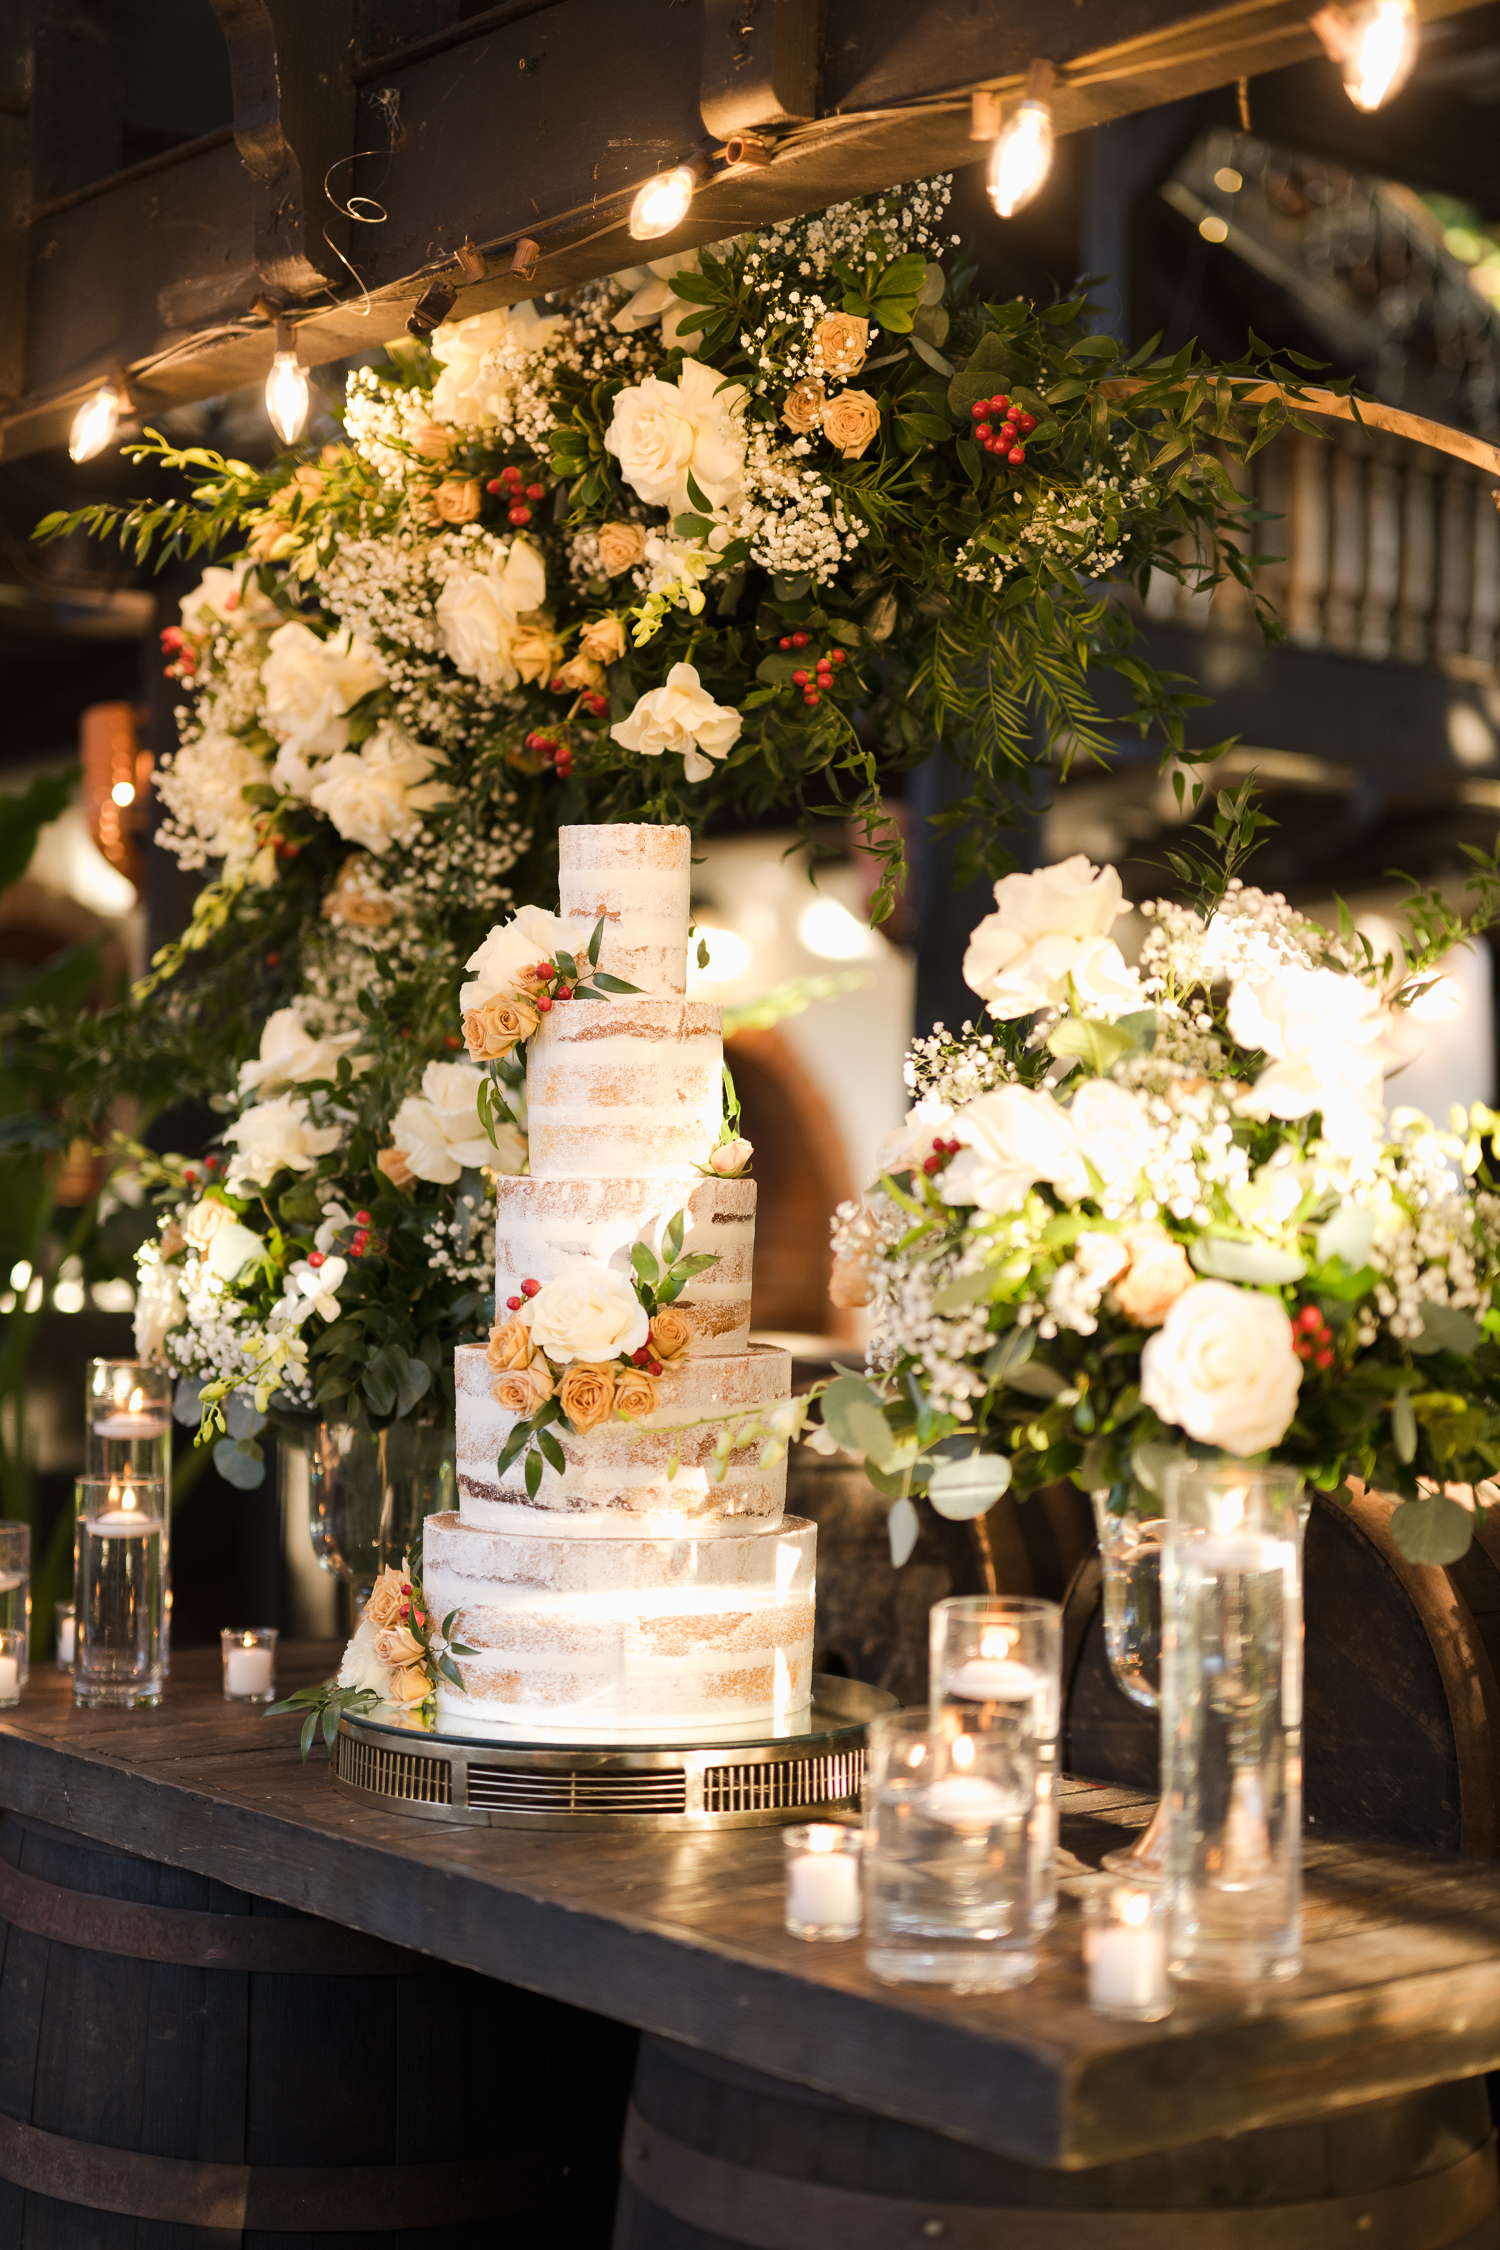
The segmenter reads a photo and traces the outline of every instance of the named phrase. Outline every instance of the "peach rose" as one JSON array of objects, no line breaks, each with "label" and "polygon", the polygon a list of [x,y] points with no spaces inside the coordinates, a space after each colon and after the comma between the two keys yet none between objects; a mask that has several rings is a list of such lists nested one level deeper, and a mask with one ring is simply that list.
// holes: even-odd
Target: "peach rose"
[{"label": "peach rose", "polygon": [[833,1304],[840,1309],[856,1309],[869,1305],[875,1297],[876,1287],[868,1261],[861,1257],[835,1259],[829,1282],[829,1296]]},{"label": "peach rose", "polygon": [[288,532],[273,514],[261,519],[249,541],[250,558],[259,563],[269,562],[292,550],[296,544],[295,534]]},{"label": "peach rose", "polygon": [[182,1231],[187,1242],[201,1252],[206,1251],[221,1227],[233,1219],[234,1214],[225,1203],[215,1198],[206,1198],[193,1205],[187,1214]]},{"label": "peach rose", "polygon": [[369,854],[354,853],[344,863],[335,886],[321,901],[321,914],[337,926],[348,925],[372,929],[388,927],[394,917],[394,906],[388,895],[365,881],[376,865]]},{"label": "peach rose", "polygon": [[441,423],[428,419],[414,425],[409,434],[409,442],[416,453],[424,459],[439,462],[446,460],[451,452],[454,440],[452,430]]},{"label": "peach rose", "polygon": [[404,1596],[402,1589],[407,1582],[400,1571],[388,1565],[376,1581],[364,1610],[364,1617],[380,1632],[398,1626]]},{"label": "peach rose", "polygon": [[613,614],[609,614],[590,622],[583,630],[579,644],[579,653],[604,666],[619,660],[625,654],[625,632],[622,618]]},{"label": "peach rose", "polygon": [[645,548],[645,533],[639,525],[630,522],[614,521],[603,524],[598,534],[600,561],[606,575],[613,577],[633,568],[643,560]]},{"label": "peach rose", "polygon": [[717,1176],[725,1178],[743,1177],[754,1157],[753,1143],[743,1138],[737,1138],[717,1145],[709,1155],[708,1169]]},{"label": "peach rose", "polygon": [[581,651],[563,663],[553,677],[551,685],[575,691],[598,687],[603,683],[605,675],[602,665],[594,661]]},{"label": "peach rose", "polygon": [[414,1175],[409,1165],[406,1152],[394,1146],[379,1150],[375,1160],[377,1169],[396,1189],[403,1189],[410,1185]]},{"label": "peach rose", "polygon": [[647,1371],[630,1366],[622,1370],[615,1384],[614,1403],[616,1412],[627,1418],[638,1420],[655,1411],[658,1403],[657,1382]]},{"label": "peach rose", "polygon": [[476,479],[445,480],[437,489],[434,500],[438,516],[442,521],[453,524],[465,524],[473,521],[480,515],[481,503],[480,486]]},{"label": "peach rose", "polygon": [[1130,1254],[1130,1265],[1114,1284],[1114,1295],[1120,1309],[1133,1324],[1143,1327],[1158,1327],[1176,1301],[1197,1279],[1181,1246],[1155,1223],[1143,1223],[1126,1228],[1118,1239]]},{"label": "peach rose", "polygon": [[832,375],[848,377],[863,367],[868,350],[869,320],[840,313],[831,313],[817,323],[812,334],[813,349],[825,370]]},{"label": "peach rose", "polygon": [[496,995],[479,1007],[466,1010],[463,1019],[464,1037],[470,1053],[477,1060],[499,1059],[509,1053],[516,1045],[534,1034],[540,1022],[539,1012],[527,1001]]},{"label": "peach rose", "polygon": [[423,1702],[433,1691],[433,1684],[420,1663],[393,1668],[386,1698],[391,1702],[409,1705]]},{"label": "peach rose", "polygon": [[544,1358],[539,1357],[521,1371],[501,1375],[493,1386],[493,1397],[502,1410],[524,1418],[531,1417],[552,1395],[554,1387],[552,1374]]},{"label": "peach rose", "polygon": [[510,651],[511,660],[523,682],[533,683],[550,681],[555,675],[562,659],[562,645],[547,619],[538,612],[519,621],[513,630]]},{"label": "peach rose", "polygon": [[613,1410],[615,1398],[615,1372],[612,1366],[575,1361],[564,1375],[557,1394],[563,1412],[576,1434],[582,1435],[608,1420]]},{"label": "peach rose", "polygon": [[498,1372],[506,1373],[523,1370],[529,1366],[534,1350],[528,1325],[514,1318],[493,1325],[486,1349],[487,1364]]},{"label": "peach rose", "polygon": [[878,433],[880,421],[878,402],[869,394],[859,390],[845,390],[826,404],[821,417],[824,435],[849,459],[860,458]]},{"label": "peach rose", "polygon": [[657,1311],[651,1321],[649,1339],[650,1347],[656,1358],[664,1363],[685,1355],[690,1350],[693,1330],[685,1314],[669,1306]]},{"label": "peach rose", "polygon": [[377,1631],[374,1644],[374,1653],[379,1661],[394,1668],[420,1664],[424,1658],[424,1651],[421,1644],[406,1626],[398,1624]]},{"label": "peach rose", "polygon": [[791,388],[784,399],[781,417],[783,424],[797,434],[805,434],[819,427],[826,402],[823,384],[814,378],[804,378]]}]

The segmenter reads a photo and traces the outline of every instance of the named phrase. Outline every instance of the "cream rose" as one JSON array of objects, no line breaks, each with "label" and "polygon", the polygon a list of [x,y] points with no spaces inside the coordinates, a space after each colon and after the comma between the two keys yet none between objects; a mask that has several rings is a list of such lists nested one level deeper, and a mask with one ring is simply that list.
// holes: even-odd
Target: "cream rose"
[{"label": "cream rose", "polygon": [[708,1155],[708,1169],[719,1178],[738,1178],[744,1175],[753,1159],[753,1144],[743,1137],[718,1144]]},{"label": "cream rose", "polygon": [[789,390],[783,402],[781,417],[783,424],[799,435],[808,434],[820,426],[826,398],[822,384],[814,378],[804,378]]},{"label": "cream rose", "polygon": [[1110,1080],[1093,1078],[1080,1085],[1067,1110],[1079,1154],[1101,1176],[1107,1194],[1129,1197],[1139,1175],[1157,1146],[1158,1136],[1140,1096]]},{"label": "cream rose", "polygon": [[642,526],[630,522],[612,521],[601,526],[598,538],[601,565],[607,576],[617,576],[639,564],[645,553],[646,535]]},{"label": "cream rose", "polygon": [[263,1238],[228,1215],[226,1221],[215,1229],[208,1244],[203,1262],[210,1272],[227,1284],[232,1283],[247,1264],[265,1253],[266,1244]]},{"label": "cream rose", "polygon": [[[385,683],[386,673],[373,652],[347,628],[323,640],[302,623],[288,622],[271,634],[262,679],[266,723],[288,755],[277,760],[277,773],[291,772],[346,748],[348,741],[348,713],[362,698]],[[292,792],[306,796],[306,786]]]},{"label": "cream rose", "polygon": [[414,742],[399,726],[386,722],[366,742],[359,752],[341,751],[320,768],[309,798],[314,808],[327,816],[342,837],[379,856],[394,842],[410,843],[421,830],[420,815],[455,800],[456,792],[447,782],[432,778],[442,764],[441,755]]},{"label": "cream rose", "polygon": [[1241,1457],[1258,1454],[1280,1443],[1295,1414],[1302,1370],[1295,1353],[1292,1325],[1279,1298],[1218,1280],[1202,1280],[1185,1290],[1172,1304],[1160,1329],[1146,1341],[1141,1358],[1141,1398],[1165,1423],[1182,1429],[1191,1438]]},{"label": "cream rose", "polygon": [[1049,1093],[1006,1084],[958,1108],[949,1137],[961,1141],[960,1152],[938,1180],[940,1199],[952,1205],[973,1205],[996,1216],[1018,1210],[1032,1186],[1045,1181],[1070,1201],[1087,1192],[1087,1180],[1069,1115]]},{"label": "cream rose", "polygon": [[926,1096],[911,1108],[901,1126],[881,1140],[876,1151],[877,1175],[919,1168],[934,1152],[935,1143],[950,1138],[954,1109],[945,1100]]},{"label": "cream rose", "polygon": [[692,308],[689,301],[677,295],[670,285],[678,274],[698,272],[698,253],[695,249],[674,254],[612,274],[611,279],[633,293],[613,317],[613,328],[625,334],[660,322],[664,347],[669,350],[679,341],[678,323]]},{"label": "cream rose", "polygon": [[545,1283],[517,1317],[530,1328],[533,1344],[556,1362],[597,1361],[629,1355],[646,1343],[650,1323],[630,1281],[624,1275],[604,1266],[580,1265]]},{"label": "cream rose", "polygon": [[391,1683],[390,1668],[377,1656],[376,1647],[379,1629],[366,1614],[346,1649],[337,1677],[339,1687],[371,1690],[384,1699],[388,1696]]},{"label": "cream rose", "polygon": [[317,1037],[306,1030],[296,1005],[272,1011],[263,1026],[258,1057],[241,1065],[237,1084],[242,1097],[253,1091],[276,1093],[295,1083],[335,1078],[340,1058],[358,1043],[358,1031]]},{"label": "cream rose", "polygon": [[718,371],[688,358],[675,385],[654,376],[617,394],[604,445],[618,459],[622,476],[649,506],[666,508],[675,516],[695,508],[687,485],[690,474],[711,507],[733,516],[743,502],[744,436],[740,416],[747,394],[739,384],[724,385]]},{"label": "cream rose", "polygon": [[479,948],[469,958],[466,964],[470,979],[460,989],[460,1007],[466,1011],[478,1007],[494,996],[514,997],[525,992],[524,974],[544,961],[551,962],[559,949],[573,952],[577,940],[570,922],[530,904],[522,906],[510,921],[492,928]]},{"label": "cream rose", "polygon": [[1119,1239],[1128,1253],[1130,1264],[1114,1285],[1114,1298],[1124,1316],[1138,1327],[1158,1327],[1172,1305],[1196,1280],[1183,1248],[1154,1222],[1144,1222],[1124,1229]]},{"label": "cream rose", "polygon": [[207,567],[198,586],[180,600],[180,613],[183,629],[196,637],[228,628],[243,636],[278,623],[281,614],[274,603],[260,591],[249,562],[230,567]]},{"label": "cream rose", "polygon": [[686,663],[672,666],[665,685],[642,696],[629,718],[610,727],[611,736],[626,748],[650,757],[673,751],[684,755],[686,780],[694,783],[711,774],[713,760],[725,758],[741,733],[741,718],[733,708],[718,706],[702,687],[696,668]]},{"label": "cream rose", "polygon": [[542,350],[562,326],[560,318],[540,315],[533,304],[525,303],[509,308],[498,308],[439,326],[432,334],[431,347],[442,368],[432,394],[431,413],[438,421],[466,428],[488,427],[498,420],[526,358]]},{"label": "cream rose", "polygon": [[299,1173],[313,1170],[319,1158],[338,1145],[343,1131],[338,1125],[314,1126],[307,1101],[286,1095],[248,1108],[225,1132],[223,1137],[237,1148],[229,1169],[230,1183],[242,1178],[264,1186],[282,1167]]},{"label": "cream rose", "polygon": [[618,615],[608,614],[592,621],[584,627],[579,643],[579,654],[600,665],[607,666],[624,657],[626,645],[624,622]]},{"label": "cream rose", "polygon": [[429,1183],[452,1184],[465,1169],[477,1169],[487,1163],[493,1150],[478,1117],[477,1100],[485,1075],[466,1063],[429,1062],[423,1073],[420,1096],[409,1096],[399,1106],[390,1129],[412,1175]]},{"label": "cream rose", "polygon": [[1009,1019],[1028,1014],[1045,1004],[1066,1005],[1070,976],[1080,994],[1101,1012],[1125,1012],[1144,1003],[1139,983],[1106,933],[1127,909],[1116,869],[1097,869],[1081,854],[1048,868],[1001,878],[994,887],[997,911],[974,928],[963,964],[964,979],[998,1017]]},{"label": "cream rose", "polygon": [[191,1207],[180,1231],[182,1241],[202,1253],[206,1250],[218,1231],[233,1220],[234,1214],[228,1204],[216,1196],[205,1196]]},{"label": "cream rose", "polygon": [[545,566],[535,549],[517,539],[501,554],[495,548],[484,567],[450,569],[435,609],[445,650],[460,672],[477,679],[488,689],[512,689],[521,676],[512,652],[519,618],[539,609],[546,595]]},{"label": "cream rose", "polygon": [[849,459],[859,458],[866,452],[879,430],[880,414],[878,401],[863,391],[847,389],[825,403],[820,416],[824,436]]},{"label": "cream rose", "polygon": [[477,520],[481,510],[480,484],[474,479],[449,479],[439,485],[432,499],[439,519],[446,523],[462,525]]},{"label": "cream rose", "polygon": [[814,327],[811,340],[814,353],[827,373],[846,378],[857,372],[864,364],[868,349],[869,319],[841,313],[825,315]]}]

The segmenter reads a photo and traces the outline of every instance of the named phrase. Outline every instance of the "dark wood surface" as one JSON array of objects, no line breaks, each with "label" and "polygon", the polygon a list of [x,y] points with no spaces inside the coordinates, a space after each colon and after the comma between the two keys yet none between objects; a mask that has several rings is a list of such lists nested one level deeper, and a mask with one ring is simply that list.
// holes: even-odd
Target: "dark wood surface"
[{"label": "dark wood surface", "polygon": [[[1376,1846],[1308,1845],[1307,1967],[1296,1981],[1252,1994],[1186,1987],[1170,2020],[1141,2028],[1105,2022],[1087,2012],[1075,1909],[1067,1905],[1035,1983],[1012,1996],[962,1996],[882,1987],[867,1972],[860,1944],[807,1947],[781,1929],[784,1846],[776,1829],[661,1841],[452,1827],[368,1810],[334,1791],[319,1753],[303,1768],[293,1722],[221,1700],[218,1651],[182,1653],[160,1710],[134,1714],[75,1711],[65,1678],[35,1674],[19,1707],[0,1712],[0,1803],[84,1836],[181,1867],[884,2112],[1029,2161],[1078,2167],[1316,2114],[1500,2065],[1500,1866]],[[1139,1794],[1073,1782],[1064,1801],[1063,1844],[1091,1862],[1145,1812]],[[283,1647],[281,1690],[327,1675],[331,1649]]]}]

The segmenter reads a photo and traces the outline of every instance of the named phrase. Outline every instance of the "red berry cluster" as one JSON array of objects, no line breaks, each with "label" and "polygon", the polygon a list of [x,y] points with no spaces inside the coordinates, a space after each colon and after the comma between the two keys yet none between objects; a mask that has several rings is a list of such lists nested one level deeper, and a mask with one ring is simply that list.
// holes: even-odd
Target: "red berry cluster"
[{"label": "red berry cluster", "polygon": [[923,1160],[922,1171],[930,1177],[945,1169],[947,1165],[959,1151],[962,1144],[957,1140],[938,1137],[933,1141],[931,1154]]},{"label": "red berry cluster", "polygon": [[513,525],[524,526],[532,520],[532,508],[526,504],[546,498],[546,486],[539,482],[526,483],[524,472],[514,464],[507,464],[495,478],[488,480],[486,488],[491,495],[504,495],[508,501],[507,518]]},{"label": "red berry cluster", "polygon": [[419,1609],[414,1609],[411,1599],[412,1589],[410,1582],[403,1582],[401,1586],[400,1616],[403,1621],[414,1620],[418,1624],[424,1625],[428,1623],[427,1614]]},{"label": "red berry cluster", "polygon": [[[846,656],[844,649],[834,648],[827,654],[816,658],[812,672],[800,668],[792,674],[792,684],[802,690],[805,705],[816,706],[823,692],[831,692],[835,683],[835,668],[845,664]],[[783,651],[798,650],[809,646],[810,636],[803,630],[781,637],[780,646]]]},{"label": "red berry cluster", "polygon": [[983,449],[998,457],[1003,457],[1013,466],[1022,466],[1026,457],[1024,447],[1017,441],[1035,429],[1037,419],[1028,412],[1012,409],[1008,396],[1002,394],[987,400],[977,401],[971,409],[974,425],[974,436]]},{"label": "red berry cluster", "polygon": [[528,1277],[521,1282],[521,1294],[508,1297],[506,1301],[508,1309],[513,1312],[519,1311],[525,1302],[538,1294],[542,1285],[537,1279]]},{"label": "red berry cluster", "polygon": [[649,1344],[641,1347],[631,1355],[631,1363],[638,1368],[643,1369],[654,1377],[659,1377],[664,1370],[661,1361],[654,1356]]},{"label": "red berry cluster", "polygon": [[524,746],[530,753],[544,755],[554,766],[559,779],[570,779],[572,769],[572,750],[568,742],[540,728],[528,733],[524,740]]},{"label": "red berry cluster", "polygon": [[[203,1172],[211,1182],[213,1175],[222,1169],[224,1160],[217,1156],[210,1154],[202,1160]],[[199,1178],[198,1167],[189,1165],[184,1167],[184,1179],[186,1183],[197,1186]]]},{"label": "red berry cluster", "polygon": [[162,651],[171,660],[163,668],[163,677],[187,679],[195,673],[197,668],[197,654],[181,627],[170,626],[163,629],[160,636]]},{"label": "red berry cluster", "polygon": [[1300,1360],[1311,1363],[1321,1370],[1330,1368],[1334,1361],[1333,1335],[1317,1306],[1307,1305],[1296,1315],[1294,1322],[1294,1349]]}]

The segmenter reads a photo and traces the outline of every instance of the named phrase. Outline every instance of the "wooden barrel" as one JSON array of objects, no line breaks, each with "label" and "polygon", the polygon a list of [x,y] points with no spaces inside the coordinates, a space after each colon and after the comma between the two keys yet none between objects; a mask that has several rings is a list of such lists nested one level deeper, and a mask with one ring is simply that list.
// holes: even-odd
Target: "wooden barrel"
[{"label": "wooden barrel", "polygon": [[[1408,1563],[1390,1538],[1390,1502],[1360,1491],[1347,1509],[1319,1494],[1313,1501],[1305,1539],[1304,1791],[1307,1826],[1359,1837],[1493,1856],[1500,1846],[1500,1532],[1482,1532],[1463,1562],[1448,1569]],[[1101,1565],[1096,1551],[1080,1565],[1064,1602],[1064,1759],[1069,1772],[1155,1791],[1159,1781],[1159,1728],[1155,1716],[1134,1706],[1113,1683],[1104,1646]]]},{"label": "wooden barrel", "polygon": [[933,2242],[946,2250],[1337,2250],[1492,2250],[1500,2236],[1492,2129],[1482,2080],[1454,2083],[1298,2125],[1280,2126],[1080,2171],[1063,2172],[1016,2162],[649,2036],[643,2039],[622,2151],[623,2184],[613,2250],[921,2250]]},{"label": "wooden barrel", "polygon": [[619,2133],[635,2040],[624,2028],[159,1863],[110,1850],[12,1814],[0,1828],[0,2244],[12,2250],[304,2250],[327,2240],[346,2250],[488,2250],[514,2224],[518,2238],[604,2243],[615,2198]]}]

